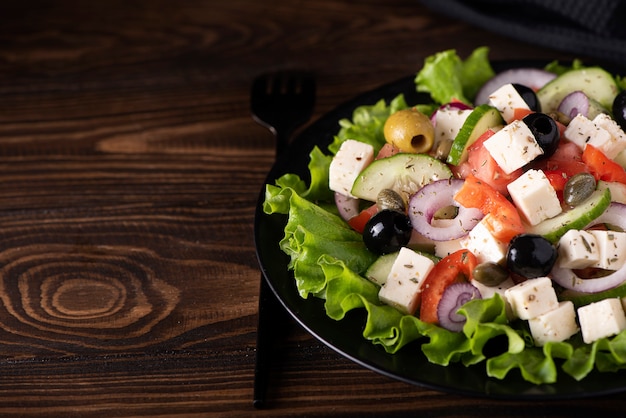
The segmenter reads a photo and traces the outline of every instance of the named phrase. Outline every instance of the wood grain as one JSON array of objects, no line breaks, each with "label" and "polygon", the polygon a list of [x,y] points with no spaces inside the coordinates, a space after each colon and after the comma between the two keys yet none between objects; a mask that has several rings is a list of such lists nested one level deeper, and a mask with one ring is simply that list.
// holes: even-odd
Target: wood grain
[{"label": "wood grain", "polygon": [[430,53],[453,47],[464,55],[479,45],[489,44],[494,58],[552,58],[565,55],[505,39],[431,13],[414,0],[368,0],[357,2],[336,0],[263,2],[255,0],[206,1],[124,0],[88,2],[77,0],[10,0],[0,3],[0,416],[321,416],[510,416],[570,416],[575,413],[608,413],[626,406],[619,395],[597,402],[589,400],[548,403],[503,402],[450,395],[398,382],[357,366],[316,341],[290,319],[284,328],[285,339],[277,345],[268,410],[254,411],[252,401],[259,272],[253,242],[254,212],[261,187],[273,160],[273,137],[250,119],[248,100],[250,82],[256,74],[274,69],[301,68],[315,72],[318,80],[318,97],[314,119],[360,92],[414,73]]}]

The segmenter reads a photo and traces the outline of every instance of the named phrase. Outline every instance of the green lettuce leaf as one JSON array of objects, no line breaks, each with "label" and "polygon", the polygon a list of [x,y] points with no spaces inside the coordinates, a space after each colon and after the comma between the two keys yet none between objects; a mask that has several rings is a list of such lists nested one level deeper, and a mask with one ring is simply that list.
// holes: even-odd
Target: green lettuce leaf
[{"label": "green lettuce leaf", "polygon": [[415,81],[417,91],[429,93],[433,100],[440,104],[449,103],[455,99],[471,105],[479,89],[484,83],[495,75],[488,58],[489,49],[485,47],[479,47],[473,51],[469,57],[464,61],[458,56],[455,50],[446,50],[425,58],[424,67],[416,74]]}]

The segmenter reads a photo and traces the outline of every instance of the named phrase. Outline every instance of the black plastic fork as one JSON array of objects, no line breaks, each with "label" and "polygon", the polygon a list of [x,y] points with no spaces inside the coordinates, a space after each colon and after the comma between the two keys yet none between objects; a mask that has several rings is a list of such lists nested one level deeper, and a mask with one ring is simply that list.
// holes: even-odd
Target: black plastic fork
[{"label": "black plastic fork", "polygon": [[[254,120],[270,130],[274,135],[276,140],[275,147],[277,158],[287,149],[291,137],[296,129],[308,121],[312,115],[315,103],[316,87],[314,77],[308,72],[290,71],[261,75],[254,80],[251,91],[251,111]],[[283,308],[270,288],[263,274],[261,274],[259,299],[256,356],[255,364],[253,405],[257,408],[262,408],[265,404],[271,366],[273,342],[276,336],[275,330],[281,327],[280,321],[285,312]]]}]

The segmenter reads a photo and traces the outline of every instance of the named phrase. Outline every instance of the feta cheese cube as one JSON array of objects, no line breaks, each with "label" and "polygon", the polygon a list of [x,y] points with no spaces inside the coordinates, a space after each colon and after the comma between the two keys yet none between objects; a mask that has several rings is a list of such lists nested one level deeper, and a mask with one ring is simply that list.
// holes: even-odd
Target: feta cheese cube
[{"label": "feta cheese cube", "polygon": [[515,109],[525,109],[530,110],[528,105],[512,84],[505,84],[489,95],[489,104],[497,109],[501,114],[504,120],[509,123],[513,120]]},{"label": "feta cheese cube", "polygon": [[348,139],[343,142],[330,164],[329,171],[329,189],[345,196],[354,197],[351,193],[352,186],[361,171],[373,161],[374,157],[374,148],[370,145],[359,141]]},{"label": "feta cheese cube", "polygon": [[589,230],[589,233],[593,235],[597,244],[599,254],[598,261],[590,266],[610,270],[617,270],[621,268],[626,261],[626,232],[622,232],[605,230]]},{"label": "feta cheese cube", "polygon": [[435,137],[434,135],[435,144],[442,142],[450,142],[454,140],[469,115],[472,111],[472,109],[460,109],[448,106],[437,110],[435,118]]},{"label": "feta cheese cube", "polygon": [[558,307],[558,300],[550,278],[546,277],[539,277],[541,278],[530,279],[520,283],[510,288],[505,291],[505,296],[516,316],[521,319],[527,320],[538,316]]},{"label": "feta cheese cube", "polygon": [[537,157],[543,154],[543,151],[537,142],[527,125],[520,120],[516,120],[506,126],[497,132],[484,142],[485,147],[502,170],[507,174],[509,174],[532,161]]},{"label": "feta cheese cube", "polygon": [[531,225],[536,225],[544,220],[555,216],[562,212],[561,204],[555,190],[542,170],[530,169],[515,180],[507,185],[510,196],[517,208]]},{"label": "feta cheese cube", "polygon": [[479,263],[489,262],[500,263],[506,258],[507,248],[507,244],[494,237],[488,229],[486,224],[492,215],[488,213],[468,234],[466,237],[461,239],[461,245],[472,252],[476,257]]},{"label": "feta cheese cube", "polygon": [[576,320],[576,314],[574,306],[571,301],[565,301],[559,303],[558,307],[545,313],[529,319],[528,324],[536,346],[543,346],[547,341],[557,342],[566,340],[578,332],[578,326]]},{"label": "feta cheese cube", "polygon": [[588,143],[605,152],[605,148],[609,148],[612,140],[611,134],[605,129],[599,126],[582,114],[579,114],[572,119],[565,130],[563,135],[570,141],[578,145],[583,151],[587,143]]},{"label": "feta cheese cube", "polygon": [[599,261],[600,254],[596,239],[594,235],[588,231],[576,230],[569,230],[561,237],[557,245],[558,255],[557,261],[561,268],[580,269],[592,266]]},{"label": "feta cheese cube", "polygon": [[580,307],[577,310],[583,341],[588,344],[601,338],[612,336],[617,334],[626,328],[626,315],[619,298],[606,299]]},{"label": "feta cheese cube", "polygon": [[608,115],[603,113],[596,116],[593,120],[593,123],[600,128],[602,128],[610,134],[610,139],[598,146],[609,158],[614,159],[619,154],[626,149],[626,135],[617,122]]},{"label": "feta cheese cube", "polygon": [[464,243],[465,236],[464,238],[462,238],[446,241],[436,241],[434,245],[434,255],[440,258],[443,258],[461,249],[465,248]]},{"label": "feta cheese cube", "polygon": [[379,298],[382,302],[393,306],[405,314],[414,314],[417,308],[418,297],[420,293],[423,281],[434,266],[434,262],[429,258],[422,255],[404,246],[400,251],[392,266],[386,281],[381,287],[379,291]]}]

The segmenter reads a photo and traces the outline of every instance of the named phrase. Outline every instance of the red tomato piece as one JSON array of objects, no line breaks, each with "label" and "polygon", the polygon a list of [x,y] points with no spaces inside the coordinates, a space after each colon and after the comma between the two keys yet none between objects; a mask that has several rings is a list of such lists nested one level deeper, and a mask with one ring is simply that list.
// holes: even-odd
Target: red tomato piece
[{"label": "red tomato piece", "polygon": [[509,196],[507,185],[522,174],[523,170],[519,169],[509,174],[504,172],[493,158],[489,152],[484,146],[484,142],[495,133],[493,130],[487,130],[484,134],[475,141],[468,149],[468,159],[464,166],[456,170],[458,175],[465,177],[470,174],[481,180],[505,196]]},{"label": "red tomato piece", "polygon": [[378,209],[376,204],[375,204],[363,210],[357,215],[354,216],[348,220],[348,224],[355,230],[362,234],[366,224],[373,215],[377,213]]},{"label": "red tomato piece", "polygon": [[478,263],[475,255],[468,250],[463,249],[455,252],[445,257],[438,262],[424,280],[421,293],[421,303],[419,316],[422,321],[433,324],[438,324],[437,309],[439,303],[446,288],[454,283],[471,280],[474,269]]},{"label": "red tomato piece", "polygon": [[470,174],[465,180],[463,185],[454,198],[457,202],[466,207],[471,207],[480,209],[486,216],[485,221],[485,225],[492,235],[504,243],[508,243],[514,236],[524,232],[524,228],[521,218],[514,205],[503,195],[483,181]]},{"label": "red tomato piece", "polygon": [[521,120],[528,115],[535,112],[532,111],[532,110],[524,108],[516,108],[514,109],[513,110],[513,117],[511,121],[508,121],[509,123],[515,120]]},{"label": "red tomato piece", "polygon": [[582,154],[582,161],[589,167],[591,172],[597,180],[602,180],[612,182],[618,182],[626,184],[626,172],[623,167],[609,158],[599,149],[589,144],[587,144]]},{"label": "red tomato piece", "polygon": [[377,160],[380,159],[389,157],[399,153],[399,149],[391,144],[387,143],[385,143],[381,148],[378,153],[375,159]]}]

